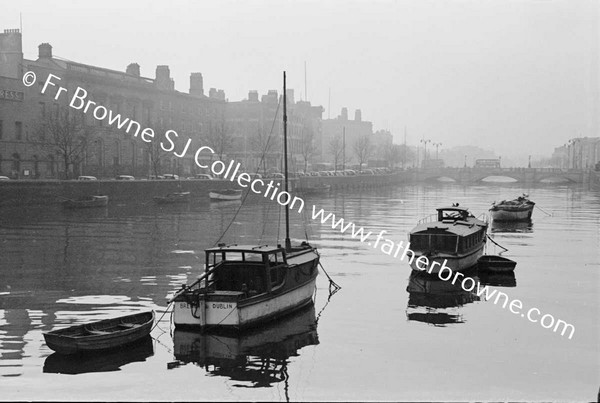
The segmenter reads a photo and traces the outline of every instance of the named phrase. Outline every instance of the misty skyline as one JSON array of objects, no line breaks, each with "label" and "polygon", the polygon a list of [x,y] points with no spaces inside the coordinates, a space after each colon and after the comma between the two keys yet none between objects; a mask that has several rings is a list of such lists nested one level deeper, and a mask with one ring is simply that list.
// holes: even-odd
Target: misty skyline
[{"label": "misty skyline", "polygon": [[504,155],[547,155],[570,138],[599,136],[598,2],[590,1],[422,1],[374,2],[308,1],[290,2],[260,1],[212,1],[170,3],[114,2],[92,3],[60,2],[45,3],[25,2],[4,5],[0,21],[1,29],[19,28],[19,12],[23,20],[23,52],[26,59],[37,59],[37,46],[46,41],[53,46],[54,55],[78,62],[123,71],[130,62],[140,63],[142,76],[154,78],[156,65],[169,65],[176,89],[188,93],[190,72],[202,72],[206,94],[211,87],[223,89],[230,102],[245,99],[250,89],[263,94],[272,88],[281,92],[281,71],[288,71],[288,87],[295,89],[295,100],[306,99],[305,83],[310,103],[324,106],[323,119],[338,117],[343,106],[348,108],[351,119],[359,108],[364,120],[373,121],[374,130],[390,129],[401,144],[406,126],[408,142],[416,145],[421,137],[443,143],[442,149],[460,145],[474,145]]}]

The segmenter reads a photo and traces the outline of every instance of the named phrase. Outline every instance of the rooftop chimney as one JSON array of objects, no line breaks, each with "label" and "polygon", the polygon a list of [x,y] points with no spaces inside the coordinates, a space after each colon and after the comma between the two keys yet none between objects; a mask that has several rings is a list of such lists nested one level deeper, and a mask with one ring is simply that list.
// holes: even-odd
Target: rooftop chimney
[{"label": "rooftop chimney", "polygon": [[345,107],[343,107],[341,113],[341,120],[348,120],[348,109]]},{"label": "rooftop chimney", "polygon": [[204,96],[203,87],[203,78],[202,73],[197,72],[195,73],[191,73],[190,78],[190,87],[189,94],[191,95],[200,96]]},{"label": "rooftop chimney", "polygon": [[165,90],[174,90],[174,80],[170,76],[170,71],[168,65],[159,65],[156,69],[156,74],[155,83],[157,88]]},{"label": "rooftop chimney", "polygon": [[362,116],[361,111],[362,110],[358,109],[356,110],[355,111],[355,119],[353,120],[360,122],[362,120]]},{"label": "rooftop chimney", "polygon": [[286,102],[291,105],[295,104],[294,103],[294,89],[286,89]]},{"label": "rooftop chimney", "polygon": [[126,69],[126,74],[132,75],[133,76],[140,77],[140,65],[136,63],[132,63],[128,65]]},{"label": "rooftop chimney", "polygon": [[259,101],[258,92],[257,90],[250,90],[248,96],[248,100],[252,102],[257,102]]},{"label": "rooftop chimney", "polygon": [[48,43],[43,43],[38,46],[39,53],[38,57],[41,58],[52,58],[52,46]]}]

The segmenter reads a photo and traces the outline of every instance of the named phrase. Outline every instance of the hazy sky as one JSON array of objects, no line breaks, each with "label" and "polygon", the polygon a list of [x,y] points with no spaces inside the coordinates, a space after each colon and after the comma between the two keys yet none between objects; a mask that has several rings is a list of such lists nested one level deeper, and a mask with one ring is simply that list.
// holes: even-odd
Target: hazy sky
[{"label": "hazy sky", "polygon": [[211,86],[224,90],[229,101],[245,99],[249,90],[256,89],[261,94],[272,88],[281,91],[281,71],[288,71],[288,87],[295,88],[296,99],[305,99],[305,61],[308,100],[325,108],[324,118],[337,116],[344,105],[353,119],[355,109],[361,109],[363,119],[372,121],[375,129],[390,129],[401,143],[406,125],[410,144],[424,138],[443,143],[442,148],[465,144],[482,146],[502,154],[550,154],[554,148],[577,136],[599,136],[599,1],[588,0],[366,1],[266,1],[262,0],[228,1],[219,0],[146,2],[146,1],[32,1],[2,2],[0,29],[19,28],[19,12],[23,17],[23,47],[26,58],[37,59],[37,46],[44,41],[52,44],[54,55],[79,62],[120,70],[132,62],[140,63],[143,76],[154,77],[156,65],[168,64],[177,90],[188,92],[190,72],[203,72],[206,93]]}]

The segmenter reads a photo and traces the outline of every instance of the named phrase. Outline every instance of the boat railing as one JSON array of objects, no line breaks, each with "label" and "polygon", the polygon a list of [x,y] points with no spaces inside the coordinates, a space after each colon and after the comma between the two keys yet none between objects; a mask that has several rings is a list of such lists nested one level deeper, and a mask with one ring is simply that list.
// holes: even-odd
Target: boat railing
[{"label": "boat railing", "polygon": [[424,224],[429,223],[435,221],[437,221],[438,217],[437,213],[433,213],[435,214],[430,214],[430,215],[425,217],[418,221],[418,224]]},{"label": "boat railing", "polygon": [[490,220],[490,218],[488,214],[484,212],[485,213],[482,213],[476,218],[479,219],[487,224],[489,224]]}]

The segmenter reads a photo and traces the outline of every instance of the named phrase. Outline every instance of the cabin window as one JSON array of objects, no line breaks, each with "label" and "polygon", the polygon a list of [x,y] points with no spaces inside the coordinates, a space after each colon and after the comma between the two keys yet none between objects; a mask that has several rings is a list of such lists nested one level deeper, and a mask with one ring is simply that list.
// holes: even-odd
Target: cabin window
[{"label": "cabin window", "polygon": [[222,255],[222,253],[210,253],[208,257],[208,264],[209,266],[213,266],[219,263],[223,260]]},{"label": "cabin window", "polygon": [[247,251],[244,255],[244,260],[250,262],[261,262],[262,264],[263,258],[263,257],[261,253],[247,253]]},{"label": "cabin window", "polygon": [[226,255],[225,260],[230,261],[241,261],[243,260],[243,256],[242,252],[227,252]]}]

